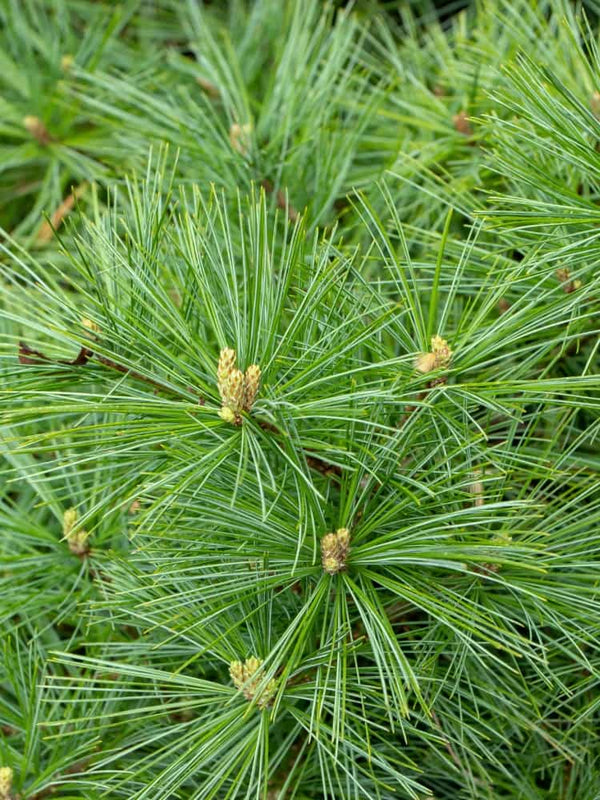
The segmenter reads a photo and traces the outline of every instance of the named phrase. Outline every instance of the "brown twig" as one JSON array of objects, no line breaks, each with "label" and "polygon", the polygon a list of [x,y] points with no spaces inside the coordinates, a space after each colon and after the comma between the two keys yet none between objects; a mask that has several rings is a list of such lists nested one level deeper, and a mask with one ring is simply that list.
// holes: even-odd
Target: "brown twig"
[{"label": "brown twig", "polygon": [[[25,342],[19,342],[18,359],[21,364],[32,365],[49,364],[71,366],[84,366],[93,358],[105,366],[127,376],[143,382],[160,391],[178,395],[176,391],[165,385],[134,370],[127,366],[94,352],[85,346],[81,348],[75,359],[69,360],[54,359],[48,356],[41,351],[30,348]],[[326,477],[334,479],[338,482],[342,474],[342,469],[337,465],[329,463],[315,455],[311,455],[312,451],[306,448],[306,460],[309,468],[316,470]],[[265,421],[257,422],[261,428],[279,436],[282,432],[274,425]],[[203,406],[205,402],[203,397],[198,396],[198,403]]]},{"label": "brown twig", "polygon": [[30,348],[24,341],[19,341],[18,359],[21,364],[33,365],[37,365],[46,363],[51,364],[58,364],[72,366],[81,366],[86,364],[94,353],[86,347],[81,348],[76,358],[72,360],[62,360],[54,359],[46,355],[41,351]]},{"label": "brown twig", "polygon": [[215,100],[220,99],[221,95],[220,91],[216,85],[207,79],[200,76],[196,76],[195,80],[200,87],[210,98]]},{"label": "brown twig", "polygon": [[469,118],[466,112],[464,110],[453,116],[453,125],[456,131],[461,134],[469,140],[468,144],[473,147],[476,143],[473,139],[473,130],[471,126]]},{"label": "brown twig", "polygon": [[[288,218],[291,222],[296,222],[299,217],[299,212],[289,202],[285,192],[283,190],[279,189],[276,196],[277,206],[279,208],[286,211]],[[261,184],[267,194],[271,194],[274,190],[273,183],[268,179],[264,179]]]},{"label": "brown twig", "polygon": [[306,458],[307,465],[312,469],[319,472],[324,476],[336,480],[338,483],[342,473],[342,469],[337,465],[331,464],[316,456],[307,455]]},{"label": "brown twig", "polygon": [[76,200],[84,194],[88,186],[87,182],[83,182],[72,190],[57,208],[54,212],[49,220],[44,220],[38,232],[37,237],[38,243],[45,244],[52,240],[54,231],[58,229],[66,216],[70,213],[75,204]]},{"label": "brown twig", "polygon": [[[169,387],[126,366],[98,354],[95,354],[96,359],[105,366],[118,372],[129,376],[139,381],[142,381],[152,386],[158,390],[169,392],[173,394],[180,394]],[[203,398],[199,397],[199,403],[203,406],[205,402]]]},{"label": "brown twig", "polygon": [[501,564],[497,563],[485,562],[484,563],[471,565],[471,572],[480,575],[487,575],[497,573],[501,568]]},{"label": "brown twig", "polygon": [[7,724],[2,724],[0,727],[0,733],[5,736],[13,736],[18,732],[17,729]]},{"label": "brown twig", "polygon": [[571,279],[570,271],[566,268],[560,268],[555,271],[556,278],[560,281],[563,291],[567,294],[573,293],[579,288],[581,287],[581,281]]},{"label": "brown twig", "polygon": [[[55,776],[55,780],[72,775],[78,774],[84,772],[90,766],[90,758],[78,762],[65,769],[63,773]],[[42,800],[56,793],[57,789],[56,783],[42,789],[33,795],[28,796],[26,800]]]},{"label": "brown twig", "polygon": [[[315,452],[308,448],[304,448],[306,462],[309,468],[319,472],[324,476],[336,480],[338,483],[342,473],[342,469],[338,465],[332,464],[310,453]],[[281,431],[273,424],[259,419],[257,423],[261,429],[268,431],[277,436],[282,436]]]},{"label": "brown twig", "polygon": [[[408,420],[411,414],[417,410],[418,406],[414,405],[407,406],[403,415],[397,425],[398,428],[402,427]],[[427,391],[422,391],[417,394],[416,400],[420,402],[427,396]]]},{"label": "brown twig", "polygon": [[[152,386],[158,390],[179,396],[177,391],[122,364],[96,353],[83,345],[76,358],[72,360],[63,360],[50,358],[41,351],[30,348],[25,342],[21,341],[19,345],[18,357],[21,364],[35,365],[44,364],[50,364],[72,366],[85,366],[94,356],[102,365]],[[198,401],[200,405],[204,405],[205,401],[200,395]]]},{"label": "brown twig", "polygon": [[25,128],[36,140],[39,144],[45,147],[54,140],[41,119],[36,116],[29,115],[23,118],[23,124]]}]

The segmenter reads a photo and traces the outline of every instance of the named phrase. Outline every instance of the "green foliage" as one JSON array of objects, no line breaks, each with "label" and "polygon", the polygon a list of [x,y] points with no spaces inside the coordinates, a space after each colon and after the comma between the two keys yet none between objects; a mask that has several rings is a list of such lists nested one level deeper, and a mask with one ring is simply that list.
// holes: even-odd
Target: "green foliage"
[{"label": "green foliage", "polygon": [[[5,118],[0,131],[2,465],[0,476],[0,617],[3,633],[0,704],[0,767],[12,768],[12,788],[0,800],[23,798],[291,798],[595,800],[600,784],[598,728],[599,389],[598,371],[600,62],[596,19],[565,0],[482,2],[443,21],[425,4],[368,3],[337,10],[316,0],[213,3],[138,0],[118,5],[82,1],[30,0],[0,8]],[[228,409],[223,385],[242,390],[260,374],[258,397]]]}]

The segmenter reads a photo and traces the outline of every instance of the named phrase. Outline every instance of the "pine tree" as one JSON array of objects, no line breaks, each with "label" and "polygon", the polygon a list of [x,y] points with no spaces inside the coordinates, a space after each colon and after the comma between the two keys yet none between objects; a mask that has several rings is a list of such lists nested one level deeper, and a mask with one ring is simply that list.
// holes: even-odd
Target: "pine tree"
[{"label": "pine tree", "polygon": [[599,8],[558,0],[480,0],[462,11],[420,3],[357,3],[134,0],[117,5],[87,0],[6,0],[0,7],[2,109],[0,174],[2,369],[0,800],[65,798],[317,800],[321,798],[444,800],[594,800],[600,793],[598,611],[599,497],[600,94]]}]

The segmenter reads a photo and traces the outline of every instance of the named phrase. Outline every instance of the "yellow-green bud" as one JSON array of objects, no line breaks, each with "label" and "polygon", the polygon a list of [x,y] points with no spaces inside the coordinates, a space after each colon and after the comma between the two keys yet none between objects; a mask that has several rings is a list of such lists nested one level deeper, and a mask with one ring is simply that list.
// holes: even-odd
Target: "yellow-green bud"
[{"label": "yellow-green bud", "polygon": [[235,424],[237,415],[232,409],[227,406],[223,406],[218,413],[221,418],[228,423]]},{"label": "yellow-green bud", "polygon": [[246,156],[250,148],[251,141],[252,125],[251,123],[246,123],[241,125],[237,123],[233,123],[230,128],[229,135],[230,143],[233,149],[241,155]]},{"label": "yellow-green bud", "polygon": [[72,507],[66,510],[63,515],[63,535],[67,540],[75,528],[78,518],[78,513],[76,509]]},{"label": "yellow-green bud", "polygon": [[260,367],[255,364],[249,366],[245,374],[236,367],[237,356],[236,351],[230,348],[225,348],[221,350],[217,370],[217,384],[222,404],[219,415],[224,421],[237,425],[242,424],[242,417],[240,412],[245,411],[249,412],[253,406],[259,389],[261,373]]},{"label": "yellow-green bud", "polygon": [[87,318],[82,318],[81,323],[83,327],[93,335],[93,338],[96,338],[95,334],[101,333],[101,329],[99,325],[93,321]]},{"label": "yellow-green bud", "polygon": [[452,351],[448,345],[448,341],[437,335],[432,337],[431,342],[431,352],[423,353],[419,355],[415,361],[415,368],[420,372],[425,374],[437,369],[449,367],[452,355]]},{"label": "yellow-green bud", "polygon": [[9,767],[0,767],[0,800],[10,800],[13,777],[13,770]]},{"label": "yellow-green bud", "polygon": [[78,511],[74,508],[70,508],[65,511],[63,517],[63,534],[72,553],[80,557],[88,556],[89,550],[89,545],[88,543],[89,533],[78,526]]},{"label": "yellow-green bud", "polygon": [[30,115],[23,117],[23,124],[26,130],[42,145],[48,145],[52,140],[52,139],[44,123],[39,117]]},{"label": "yellow-green bud", "polygon": [[275,693],[276,687],[276,680],[272,679],[261,687],[260,685],[263,680],[261,667],[263,663],[261,659],[251,656],[242,663],[241,661],[232,661],[229,668],[230,675],[235,687],[239,690],[243,692],[245,698],[250,701],[256,700],[257,706],[262,709],[266,707],[271,701]]},{"label": "yellow-green bud", "polygon": [[244,375],[241,370],[236,368],[231,371],[228,382],[226,392],[223,399],[225,404],[235,411],[241,410],[243,406],[244,392]]},{"label": "yellow-green bud", "polygon": [[346,568],[346,562],[349,551],[350,535],[348,529],[344,528],[340,528],[334,533],[329,533],[322,537],[321,544],[322,566],[325,572],[331,575],[336,574]]},{"label": "yellow-green bud", "polygon": [[244,397],[243,402],[244,410],[249,412],[252,408],[256,399],[259,389],[261,374],[261,370],[259,366],[254,364],[247,368],[244,378]]},{"label": "yellow-green bud", "polygon": [[218,388],[222,401],[225,402],[228,389],[228,384],[232,370],[235,368],[237,356],[235,350],[229,348],[225,348],[220,351],[220,356],[217,368],[217,380]]}]

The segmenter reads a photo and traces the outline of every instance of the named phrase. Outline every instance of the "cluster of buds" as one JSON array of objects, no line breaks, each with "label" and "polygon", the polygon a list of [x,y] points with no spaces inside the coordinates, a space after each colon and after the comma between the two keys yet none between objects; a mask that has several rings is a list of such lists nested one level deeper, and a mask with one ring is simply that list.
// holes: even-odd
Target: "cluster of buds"
[{"label": "cluster of buds", "polygon": [[244,157],[249,153],[251,143],[252,123],[247,123],[243,124],[233,123],[230,128],[229,135],[230,144],[233,149]]},{"label": "cluster of buds", "polygon": [[220,98],[221,94],[217,86],[209,80],[201,76],[196,76],[196,81],[202,90],[212,99],[216,100]]},{"label": "cluster of buds", "polygon": [[555,271],[555,275],[562,284],[562,288],[565,293],[572,293],[581,287],[582,283],[580,280],[572,280],[571,278],[570,271],[566,268],[560,268]]},{"label": "cluster of buds", "polygon": [[0,800],[11,800],[11,792],[13,777],[13,770],[9,767],[0,767]]},{"label": "cluster of buds", "polygon": [[346,562],[350,549],[350,534],[348,528],[340,528],[334,533],[329,533],[324,536],[321,541],[321,550],[322,564],[324,571],[331,575],[334,575],[346,569]]},{"label": "cluster of buds", "polygon": [[234,685],[238,690],[242,691],[245,698],[249,701],[256,701],[257,706],[263,710],[271,701],[275,693],[277,683],[275,679],[271,679],[265,685],[261,668],[263,661],[253,656],[248,658],[244,662],[238,661],[231,662],[229,669],[230,675]]},{"label": "cluster of buds", "polygon": [[78,511],[74,508],[69,508],[64,512],[63,519],[63,535],[71,552],[81,558],[85,557],[89,554],[90,550],[88,541],[90,533],[78,526]]},{"label": "cluster of buds", "polygon": [[223,420],[239,426],[242,422],[241,411],[249,412],[252,408],[258,393],[260,383],[261,371],[259,366],[255,364],[249,366],[244,374],[236,365],[237,356],[235,350],[228,348],[221,350],[217,371],[217,382],[222,404],[219,414]]},{"label": "cluster of buds", "polygon": [[75,61],[73,54],[64,54],[61,58],[60,62],[61,70],[64,72],[69,72],[71,69]]},{"label": "cluster of buds", "polygon": [[421,354],[416,358],[415,366],[418,371],[425,374],[437,369],[447,369],[450,364],[452,356],[452,352],[446,340],[438,335],[431,337],[431,351],[426,353]]},{"label": "cluster of buds", "polygon": [[138,513],[139,512],[141,508],[141,504],[139,499],[134,499],[128,508],[128,512],[130,515],[134,515]]},{"label": "cluster of buds", "polygon": [[23,125],[28,132],[35,138],[40,145],[46,146],[52,142],[52,138],[43,122],[39,117],[31,115],[23,117]]},{"label": "cluster of buds", "polygon": [[453,116],[453,125],[456,131],[466,137],[472,137],[473,131],[467,114],[464,110]]},{"label": "cluster of buds", "polygon": [[[452,352],[446,340],[438,335],[431,337],[431,351],[429,352],[420,354],[415,361],[415,368],[421,373],[426,374],[435,370],[448,369],[452,358]],[[429,386],[432,388],[436,385],[446,383],[446,376],[442,376],[430,382]]]},{"label": "cluster of buds", "polygon": [[90,338],[97,339],[97,335],[101,333],[101,329],[99,325],[92,320],[88,318],[81,318],[81,325],[86,331]]}]

